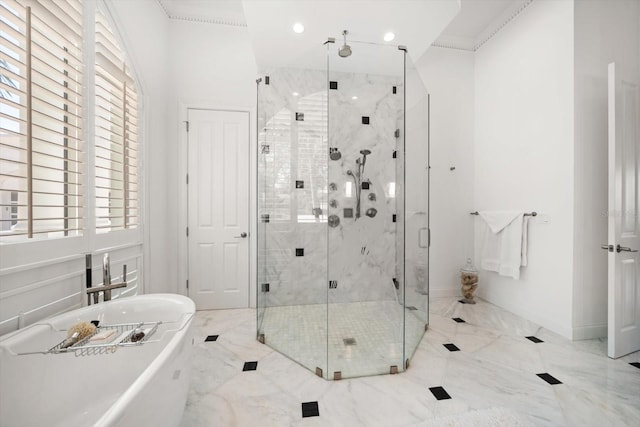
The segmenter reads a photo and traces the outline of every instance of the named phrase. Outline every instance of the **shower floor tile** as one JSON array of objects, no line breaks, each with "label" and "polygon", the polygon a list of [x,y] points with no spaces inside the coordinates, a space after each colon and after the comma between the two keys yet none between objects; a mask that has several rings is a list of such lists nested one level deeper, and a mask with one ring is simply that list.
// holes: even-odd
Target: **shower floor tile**
[{"label": "shower floor tile", "polygon": [[[253,425],[278,426],[316,425],[327,426],[405,427],[455,425],[458,419],[461,425],[577,426],[640,425],[640,351],[616,360],[606,357],[607,339],[572,342],[502,309],[478,299],[475,305],[459,304],[456,298],[431,299],[429,328],[414,354],[409,368],[405,373],[328,381],[316,376],[314,363],[328,356],[315,354],[314,333],[299,333],[303,328],[321,335],[326,328],[326,310],[305,309],[290,323],[301,325],[295,328],[275,323],[285,335],[279,344],[293,346],[313,368],[313,372],[256,340],[256,313],[255,309],[204,311],[196,313],[193,332],[195,338],[191,365],[191,385],[181,427],[217,426],[224,427]],[[330,375],[360,363],[358,349],[381,345],[374,355],[389,364],[390,356],[403,349],[389,340],[397,331],[387,326],[395,320],[394,303],[389,307],[370,305],[350,308],[370,315],[369,321],[358,321],[349,328],[350,313],[337,310],[331,313],[338,322],[332,323],[331,348],[340,366],[329,366]],[[320,416],[302,417],[301,402],[316,404],[323,409]],[[248,374],[241,369],[246,360],[259,362],[260,369]],[[226,338],[213,345],[204,341],[213,329]],[[392,330],[384,346],[370,332],[381,331]],[[430,388],[444,388],[451,399],[437,400]],[[291,313],[274,311],[262,321],[274,321]],[[442,343],[455,343],[462,351],[450,353]],[[505,414],[511,417],[501,424],[489,421]],[[563,383],[551,386],[540,372]],[[526,336],[540,337],[544,343],[534,345]],[[356,345],[345,346],[344,338],[356,338]],[[458,316],[465,319],[465,324],[454,323],[451,319]],[[272,344],[279,339],[268,335],[265,340]]]},{"label": "shower floor tile", "polygon": [[[269,307],[265,309],[260,329],[265,335],[265,342],[270,346],[314,372],[317,367],[322,367],[325,377],[339,370],[344,378],[390,373],[390,366],[403,367],[403,334],[402,325],[403,307],[394,301],[375,301],[377,302],[337,303],[329,305],[313,305]],[[424,332],[425,313],[414,310],[408,310],[405,317],[410,330]],[[327,325],[329,321],[329,335],[327,338]],[[407,349],[408,358],[412,349]]]}]

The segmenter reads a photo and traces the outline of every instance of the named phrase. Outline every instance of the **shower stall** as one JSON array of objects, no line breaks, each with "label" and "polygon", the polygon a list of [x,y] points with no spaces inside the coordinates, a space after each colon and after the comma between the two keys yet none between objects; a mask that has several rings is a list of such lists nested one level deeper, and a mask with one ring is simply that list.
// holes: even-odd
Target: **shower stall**
[{"label": "shower stall", "polygon": [[257,204],[258,208],[257,339],[328,380],[405,371],[428,325],[429,175],[429,97],[404,47],[351,41],[348,47],[345,34],[344,46],[332,39],[316,50],[284,67],[265,69],[258,80],[257,119],[258,145]]}]

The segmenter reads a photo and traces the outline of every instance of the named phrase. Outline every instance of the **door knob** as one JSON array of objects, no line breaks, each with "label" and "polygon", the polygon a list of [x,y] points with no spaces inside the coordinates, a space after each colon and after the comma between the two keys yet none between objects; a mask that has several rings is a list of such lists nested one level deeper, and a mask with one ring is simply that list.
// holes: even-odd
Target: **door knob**
[{"label": "door knob", "polygon": [[246,232],[242,232],[239,236],[233,236],[236,238],[245,238],[247,237],[247,233]]},{"label": "door knob", "polygon": [[613,252],[614,248],[613,245],[601,245],[601,248],[610,251],[608,252]]},{"label": "door knob", "polygon": [[622,251],[629,252],[638,252],[638,250],[633,250],[628,247],[623,247],[618,244],[616,247],[616,250],[618,253]]}]

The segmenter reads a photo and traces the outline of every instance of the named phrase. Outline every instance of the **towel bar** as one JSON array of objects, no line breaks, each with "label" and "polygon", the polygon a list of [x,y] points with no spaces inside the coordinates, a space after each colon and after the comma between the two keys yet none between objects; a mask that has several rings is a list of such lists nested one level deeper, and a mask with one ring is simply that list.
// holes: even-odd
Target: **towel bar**
[{"label": "towel bar", "polygon": [[[538,215],[537,212],[534,211],[530,213],[524,213],[524,216],[532,216],[534,217]],[[470,212],[470,215],[479,215],[479,212],[477,211],[473,211],[475,212]]]}]

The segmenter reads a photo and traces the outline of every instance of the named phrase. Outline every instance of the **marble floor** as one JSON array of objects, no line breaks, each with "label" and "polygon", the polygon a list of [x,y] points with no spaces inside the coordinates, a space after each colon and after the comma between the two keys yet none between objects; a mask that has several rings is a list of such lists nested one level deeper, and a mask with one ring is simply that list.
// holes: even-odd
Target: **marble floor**
[{"label": "marble floor", "polygon": [[572,342],[504,310],[482,301],[474,305],[460,304],[453,298],[431,300],[429,329],[418,347],[407,371],[397,375],[384,375],[333,381],[324,380],[297,363],[255,340],[256,312],[252,309],[197,312],[194,326],[195,344],[192,360],[192,382],[182,427],[209,426],[453,426],[457,425],[482,426],[640,426],[640,352],[615,360],[606,357],[606,339]]}]

